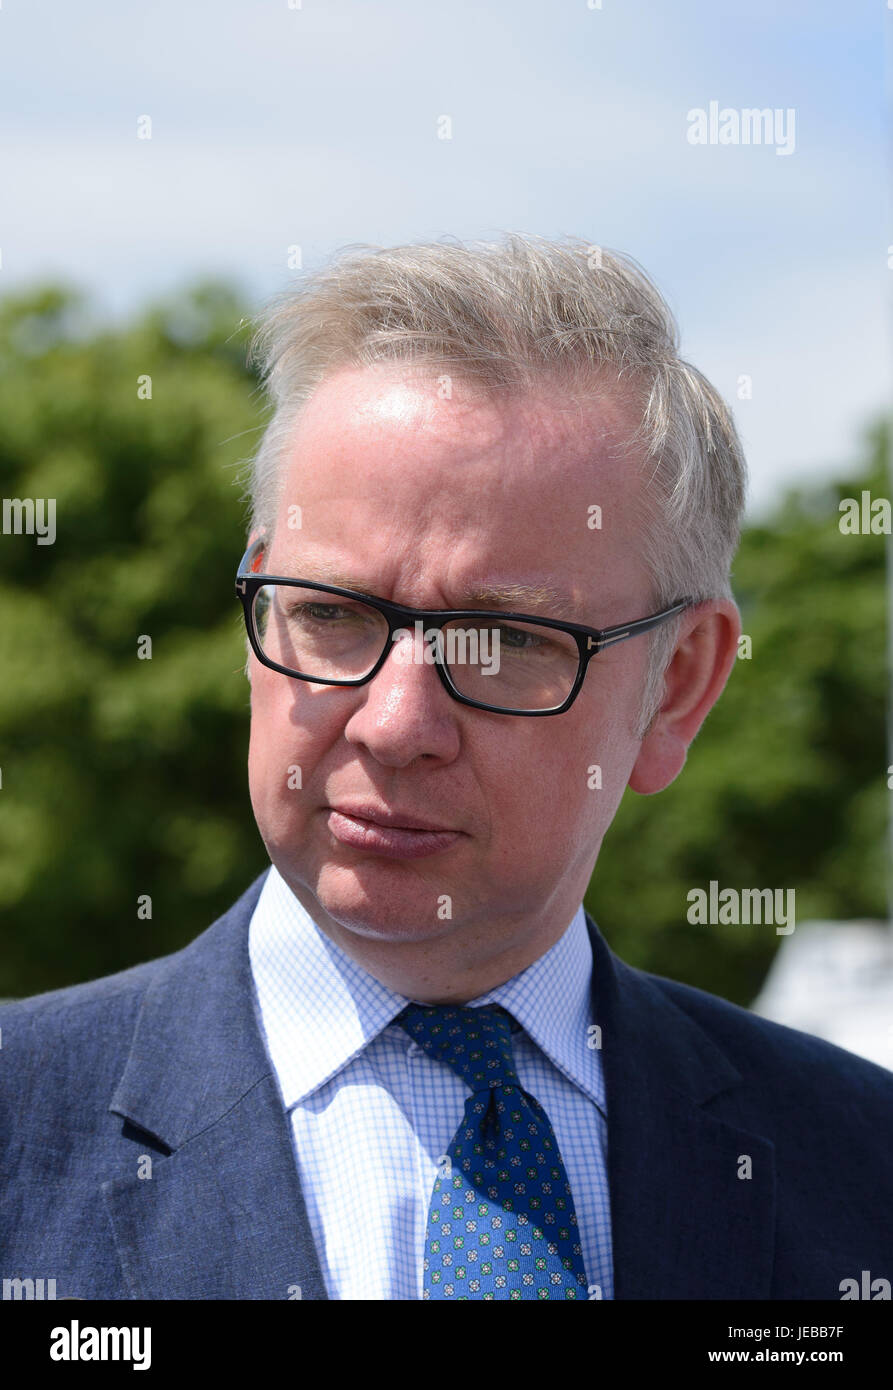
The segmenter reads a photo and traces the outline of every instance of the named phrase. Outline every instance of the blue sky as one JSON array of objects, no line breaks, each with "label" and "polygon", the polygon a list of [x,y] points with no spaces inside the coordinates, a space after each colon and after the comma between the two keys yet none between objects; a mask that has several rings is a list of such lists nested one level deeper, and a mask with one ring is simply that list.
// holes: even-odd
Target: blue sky
[{"label": "blue sky", "polygon": [[[289,281],[288,246],[299,244],[307,267],[346,244],[497,236],[506,229],[579,237],[633,254],[657,281],[680,321],[684,354],[711,377],[733,408],[749,456],[753,515],[786,483],[822,477],[857,454],[863,425],[889,403],[890,355],[885,313],[891,228],[884,104],[884,47],[893,16],[880,0],[747,0],[601,0],[485,0],[434,4],[419,0],[301,0],[191,0],[80,0],[74,7],[42,0],[2,0],[0,11],[0,293],[59,275],[94,292],[103,312],[116,316],[209,272],[233,277],[255,306]],[[795,150],[787,157],[766,145],[690,145],[687,112],[713,100],[722,107],[795,109]],[[138,116],[152,117],[152,140],[136,139]],[[752,377],[752,399],[738,400],[738,378]],[[441,115],[452,118],[452,139],[436,138]]]}]

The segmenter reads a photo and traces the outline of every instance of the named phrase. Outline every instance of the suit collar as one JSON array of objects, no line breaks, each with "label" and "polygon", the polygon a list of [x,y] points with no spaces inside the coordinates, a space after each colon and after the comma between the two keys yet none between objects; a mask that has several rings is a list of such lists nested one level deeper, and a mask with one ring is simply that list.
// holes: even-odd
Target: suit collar
[{"label": "suit collar", "polygon": [[671,1089],[701,1106],[723,1091],[740,1085],[743,1077],[699,1025],[669,999],[655,978],[626,964],[612,952],[591,916],[585,913],[593,950],[593,1013],[601,1023],[604,1057],[611,1056],[614,1080],[654,1089]]},{"label": "suit collar", "polygon": [[[227,912],[183,950],[164,959],[149,984],[138,1017],[128,1060],[109,1107],[172,1151],[216,1121],[271,1069],[257,1024],[247,948],[247,925],[266,876],[262,873]],[[218,1060],[210,1076],[199,1062],[209,1056]]]},{"label": "suit collar", "polygon": [[262,874],[223,917],[182,951],[161,962],[143,1000],[126,1065],[109,1109],[152,1137],[168,1154],[152,1157],[150,1144],[131,1176],[102,1183],[102,1192],[123,1274],[134,1298],[156,1299],[327,1299],[327,1294],[296,1169],[289,1130],[256,1017],[247,948],[248,922],[264,881]]},{"label": "suit collar", "polygon": [[608,1166],[616,1299],[768,1299],[774,1258],[775,1200],[775,1156],[772,1141],[721,1119],[722,1096],[744,1085],[743,1077],[697,1023],[668,997],[657,979],[628,966],[612,953],[587,913],[593,947],[593,1011],[600,1028],[608,1104]]}]

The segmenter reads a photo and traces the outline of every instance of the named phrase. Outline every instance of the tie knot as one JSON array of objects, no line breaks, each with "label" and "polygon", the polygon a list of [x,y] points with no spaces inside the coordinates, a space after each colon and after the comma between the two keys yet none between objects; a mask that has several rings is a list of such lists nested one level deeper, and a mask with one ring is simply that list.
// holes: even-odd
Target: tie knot
[{"label": "tie knot", "polygon": [[494,1087],[520,1085],[513,1063],[511,1037],[511,1021],[507,1011],[496,1005],[471,1008],[457,1006],[411,1004],[395,1019],[429,1055],[449,1065],[465,1082],[473,1092],[488,1091]]}]

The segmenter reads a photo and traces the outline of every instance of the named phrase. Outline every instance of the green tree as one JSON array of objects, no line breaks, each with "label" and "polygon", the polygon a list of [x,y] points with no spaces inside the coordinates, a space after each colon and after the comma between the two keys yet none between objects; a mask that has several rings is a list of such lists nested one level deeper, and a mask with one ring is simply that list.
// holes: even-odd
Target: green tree
[{"label": "green tree", "polygon": [[770,520],[745,530],[733,570],[733,585],[753,654],[737,661],[725,690],[690,749],[687,764],[677,781],[657,796],[640,797],[628,789],[605,843],[585,902],[615,948],[629,963],[700,986],[746,1005],[756,996],[781,939],[772,925],[689,925],[689,892],[715,881],[722,887],[795,889],[796,920],[883,917],[886,911],[887,809],[885,733],[886,633],[883,535],[842,535],[838,502],[867,488],[874,497],[887,495],[887,429],[882,423],[867,433],[863,466],[848,480],[789,492]]},{"label": "green tree", "polygon": [[[0,537],[0,768],[0,905],[5,925],[0,963],[0,995],[21,995],[112,971],[181,946],[228,904],[267,862],[246,795],[248,689],[233,578],[242,540],[244,514],[235,466],[252,452],[261,420],[256,382],[245,367],[246,333],[237,292],[210,282],[151,310],[121,329],[91,329],[85,303],[72,291],[54,288],[3,301],[0,310],[0,484],[3,497],[56,498],[56,543],[43,547],[27,534]],[[150,921],[137,916],[137,899],[148,893],[153,901]],[[142,636],[152,638],[152,659],[137,658]]]},{"label": "green tree", "polygon": [[[249,708],[241,614],[232,587],[246,520],[240,466],[252,455],[266,416],[246,355],[245,297],[233,287],[208,281],[115,327],[92,324],[87,301],[70,289],[52,287],[0,300],[0,497],[56,498],[56,543],[42,547],[28,534],[0,535],[0,909],[4,926],[0,956],[0,996],[27,994],[107,973],[180,947],[204,929],[269,862],[251,813],[246,772]],[[756,993],[779,939],[771,926],[697,927],[686,922],[688,891],[717,879],[722,886],[795,888],[798,918],[879,916],[884,910],[886,786],[883,537],[840,535],[837,500],[866,488],[883,495],[886,439],[881,428],[870,434],[865,462],[847,483],[791,494],[770,521],[746,531],[733,575],[753,658],[738,662],[726,691],[695,742],[682,775],[665,793],[644,799],[628,791],[604,845],[586,901],[610,942],[630,962],[748,1003]],[[152,659],[138,659],[140,638],[152,638]],[[152,897],[152,918],[137,916],[142,895]]]}]

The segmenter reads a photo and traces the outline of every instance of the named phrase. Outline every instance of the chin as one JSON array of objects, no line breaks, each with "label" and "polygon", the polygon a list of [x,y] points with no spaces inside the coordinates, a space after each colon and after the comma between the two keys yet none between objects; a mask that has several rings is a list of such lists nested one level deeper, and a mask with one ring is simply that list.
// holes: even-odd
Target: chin
[{"label": "chin", "polygon": [[344,866],[324,866],[311,890],[326,913],[346,929],[364,938],[385,941],[421,941],[434,939],[450,932],[455,926],[455,900],[452,918],[445,919],[437,915],[444,886],[407,875],[407,863],[382,859],[347,870]]}]

